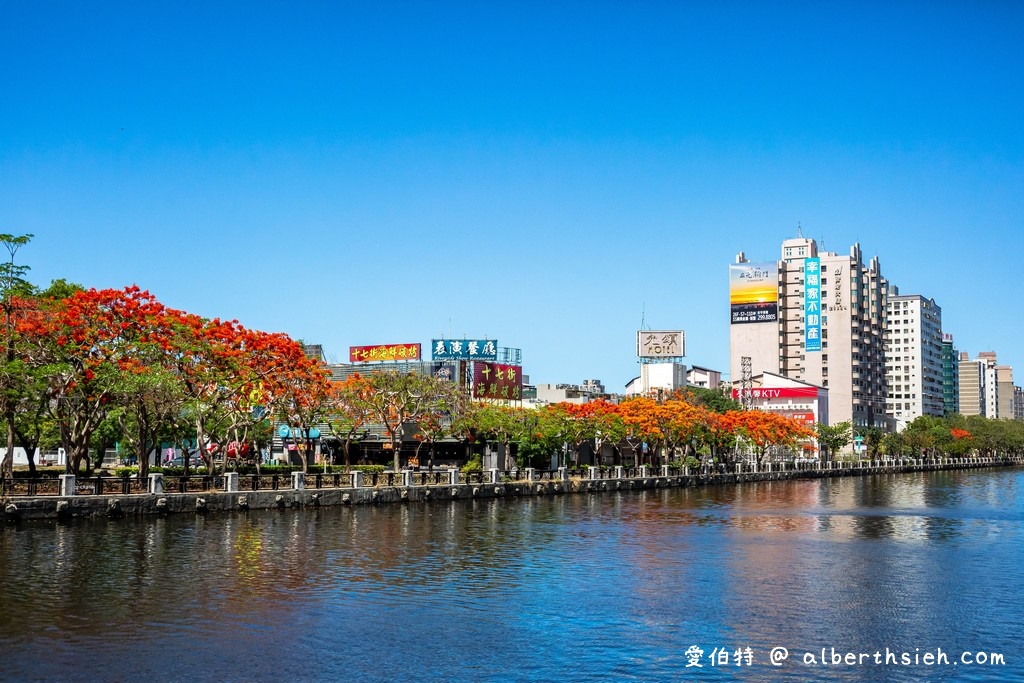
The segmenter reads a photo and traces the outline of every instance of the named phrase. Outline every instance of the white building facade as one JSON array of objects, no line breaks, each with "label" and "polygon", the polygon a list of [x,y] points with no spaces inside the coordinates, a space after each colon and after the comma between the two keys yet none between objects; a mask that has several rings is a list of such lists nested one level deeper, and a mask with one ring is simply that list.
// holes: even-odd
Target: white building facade
[{"label": "white building facade", "polygon": [[943,342],[941,309],[933,300],[917,295],[890,294],[887,301],[885,348],[887,379],[887,414],[896,421],[897,429],[901,429],[918,417],[925,415],[941,417],[945,413],[943,378]]},{"label": "white building facade", "polygon": [[629,382],[625,389],[626,395],[648,395],[652,393],[661,392],[666,395],[678,390],[684,389],[688,386],[687,377],[687,365],[675,362],[646,362],[640,364],[640,375]]}]

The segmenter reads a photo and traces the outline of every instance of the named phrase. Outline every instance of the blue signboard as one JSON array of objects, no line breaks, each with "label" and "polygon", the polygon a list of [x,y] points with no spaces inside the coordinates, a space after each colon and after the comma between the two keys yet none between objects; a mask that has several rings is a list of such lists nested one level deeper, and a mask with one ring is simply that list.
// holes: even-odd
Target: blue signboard
[{"label": "blue signboard", "polygon": [[821,340],[821,292],[820,261],[819,257],[810,257],[805,259],[804,266],[805,286],[804,290],[805,306],[805,352],[818,352],[822,351]]},{"label": "blue signboard", "polygon": [[465,360],[497,360],[497,340],[444,340],[432,340],[432,360],[450,360],[454,359]]}]

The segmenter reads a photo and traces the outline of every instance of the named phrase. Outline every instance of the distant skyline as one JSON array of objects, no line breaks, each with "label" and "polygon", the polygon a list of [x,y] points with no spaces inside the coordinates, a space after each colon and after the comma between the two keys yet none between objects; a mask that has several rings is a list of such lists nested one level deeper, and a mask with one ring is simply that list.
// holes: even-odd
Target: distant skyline
[{"label": "distant skyline", "polygon": [[686,330],[686,363],[729,372],[729,265],[741,250],[754,262],[779,259],[781,242],[801,230],[826,250],[845,254],[856,241],[901,293],[934,298],[959,351],[992,351],[1024,381],[1019,287],[1024,200],[1023,6],[1013,3],[683,3],[642,1],[583,3],[93,3],[2,3],[0,12],[0,232],[36,236],[17,256],[40,287],[59,277],[97,288],[138,284],[166,305],[323,345],[331,362],[346,362],[349,346],[417,342],[440,338],[490,338],[523,351],[524,371],[534,383],[578,383],[593,377],[617,393],[638,373],[634,336],[640,328]]}]

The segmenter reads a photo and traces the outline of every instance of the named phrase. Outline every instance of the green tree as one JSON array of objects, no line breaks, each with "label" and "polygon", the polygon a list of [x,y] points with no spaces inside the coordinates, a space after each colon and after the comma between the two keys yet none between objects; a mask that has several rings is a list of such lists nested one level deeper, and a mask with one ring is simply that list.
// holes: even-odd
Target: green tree
[{"label": "green tree", "polygon": [[884,453],[892,457],[901,457],[908,454],[908,446],[907,441],[903,434],[899,432],[891,432],[886,434],[881,438],[880,450]]},{"label": "green tree", "polygon": [[414,372],[402,372],[390,369],[373,372],[370,377],[371,390],[367,398],[375,421],[384,426],[387,432],[394,459],[393,466],[395,473],[400,472],[402,467],[401,447],[406,424],[416,421],[426,408],[432,396],[432,377]]},{"label": "green tree", "polygon": [[834,460],[836,455],[845,446],[851,442],[852,438],[852,427],[851,422],[845,421],[832,426],[822,423],[818,423],[814,429],[816,438],[820,447],[825,450],[828,459]]},{"label": "green tree", "polygon": [[[24,277],[30,267],[17,264],[15,258],[20,248],[30,242],[33,236],[29,234],[18,236],[0,233],[0,241],[9,253],[9,261],[0,263],[0,303],[3,307],[5,339],[3,364],[0,368],[0,408],[6,427],[6,450],[0,466],[0,476],[13,476],[13,457],[14,453],[17,405],[22,400],[28,368],[17,352],[19,337],[16,333],[16,313],[19,307],[16,299],[30,296],[32,287]],[[28,458],[31,463],[33,454],[28,452]]]},{"label": "green tree", "polygon": [[701,387],[687,387],[682,393],[682,398],[692,405],[700,406],[712,412],[722,414],[732,411],[739,411],[743,409],[742,404],[722,391]]},{"label": "green tree", "polygon": [[863,443],[868,452],[869,458],[873,459],[877,458],[881,451],[882,440],[885,434],[884,430],[876,426],[864,427],[858,429],[859,434],[863,437]]},{"label": "green tree", "polygon": [[428,468],[433,470],[434,448],[436,442],[446,437],[455,435],[460,429],[460,419],[466,412],[470,403],[469,394],[463,387],[452,381],[430,375],[428,382],[424,382],[425,395],[422,409],[418,415],[412,417],[417,429],[415,436],[417,442],[416,457],[418,463],[421,449],[425,444],[428,449]]}]

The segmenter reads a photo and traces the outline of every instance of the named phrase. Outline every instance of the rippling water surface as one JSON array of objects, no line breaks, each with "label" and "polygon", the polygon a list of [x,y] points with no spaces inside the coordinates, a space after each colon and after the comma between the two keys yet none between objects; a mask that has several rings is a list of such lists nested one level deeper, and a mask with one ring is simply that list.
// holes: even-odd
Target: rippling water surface
[{"label": "rippling water surface", "polygon": [[[729,487],[239,514],[13,525],[0,529],[0,680],[81,681],[443,680],[501,681],[686,680],[988,681],[1024,680],[1024,647],[1021,643],[1024,471],[1003,470],[770,483]],[[882,663],[862,658],[860,665],[803,663],[808,652],[818,660],[824,655],[880,652]],[[968,666],[959,660],[963,652],[1001,654],[1006,664]],[[770,650],[785,647],[790,655],[779,667],[769,664]],[[926,666],[922,657],[942,651],[950,664]],[[887,647],[897,661],[906,652],[910,666],[884,662]],[[725,664],[712,654],[725,650]]]}]

